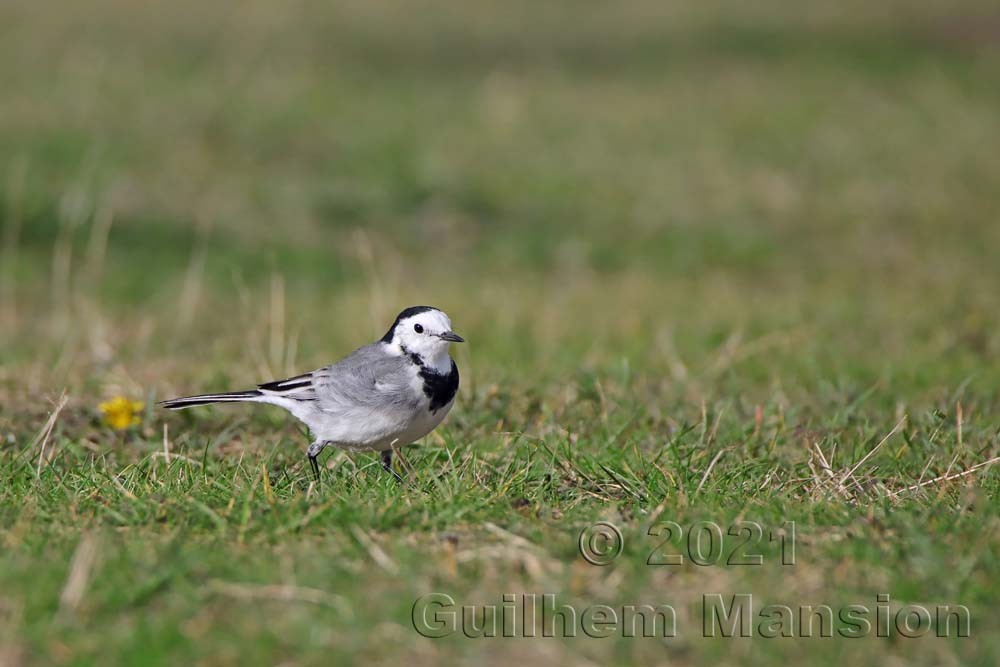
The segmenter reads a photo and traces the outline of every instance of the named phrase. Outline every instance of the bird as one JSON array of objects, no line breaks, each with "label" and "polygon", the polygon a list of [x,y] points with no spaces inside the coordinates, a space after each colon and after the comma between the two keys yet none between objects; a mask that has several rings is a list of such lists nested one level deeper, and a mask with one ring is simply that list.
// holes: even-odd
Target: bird
[{"label": "bird", "polygon": [[388,330],[379,340],[359,348],[333,364],[294,377],[263,383],[250,390],[186,396],[163,401],[158,405],[171,410],[181,410],[215,403],[244,402],[276,405],[288,411],[308,428],[312,439],[306,453],[316,480],[321,479],[317,457],[329,445],[349,451],[379,451],[382,467],[400,481],[400,477],[392,468],[393,452],[422,438],[437,427],[453,407],[459,386],[458,364],[450,357],[450,344],[466,342],[464,338],[453,331],[449,317],[440,309],[428,306],[412,306],[401,310]]}]

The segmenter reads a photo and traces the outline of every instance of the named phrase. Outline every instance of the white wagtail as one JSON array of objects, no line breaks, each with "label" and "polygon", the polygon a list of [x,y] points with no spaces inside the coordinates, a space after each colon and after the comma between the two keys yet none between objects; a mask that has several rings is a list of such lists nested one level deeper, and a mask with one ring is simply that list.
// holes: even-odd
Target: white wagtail
[{"label": "white wagtail", "polygon": [[254,390],[190,396],[164,401],[159,405],[174,410],[221,402],[252,402],[276,405],[287,410],[309,428],[313,441],[306,452],[315,475],[319,479],[318,456],[327,445],[353,450],[379,450],[382,466],[399,479],[391,466],[392,452],[425,436],[440,423],[452,407],[459,385],[459,374],[456,363],[449,355],[449,343],[465,341],[452,331],[450,319],[439,309],[415,305],[400,312],[389,330],[380,340],[356,350],[338,362],[306,374],[258,385]]}]

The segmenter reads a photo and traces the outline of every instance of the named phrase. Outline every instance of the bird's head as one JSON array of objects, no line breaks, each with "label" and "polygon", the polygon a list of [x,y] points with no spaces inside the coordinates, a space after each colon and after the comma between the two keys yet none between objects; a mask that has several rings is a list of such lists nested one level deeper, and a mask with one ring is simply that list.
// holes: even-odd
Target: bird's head
[{"label": "bird's head", "polygon": [[445,313],[435,308],[426,306],[412,306],[400,312],[393,324],[380,341],[405,354],[416,354],[425,362],[435,367],[442,366],[446,360],[449,370],[448,351],[449,344],[464,342],[463,338],[451,330],[451,321]]}]

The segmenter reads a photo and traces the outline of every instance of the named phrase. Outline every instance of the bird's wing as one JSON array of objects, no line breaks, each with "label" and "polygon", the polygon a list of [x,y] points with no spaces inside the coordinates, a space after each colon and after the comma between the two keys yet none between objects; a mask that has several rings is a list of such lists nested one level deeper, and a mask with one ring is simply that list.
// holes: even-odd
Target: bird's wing
[{"label": "bird's wing", "polygon": [[316,400],[316,393],[314,383],[318,373],[321,373],[323,369],[316,371],[281,380],[274,381],[258,385],[258,390],[266,395],[304,401],[311,401]]},{"label": "bird's wing", "polygon": [[413,391],[408,389],[412,379],[409,360],[405,357],[387,354],[380,342],[361,348],[339,362],[327,368],[313,380],[319,406],[323,411],[336,412],[346,409],[383,409],[395,405],[409,404],[413,398]]},{"label": "bird's wing", "polygon": [[380,408],[392,405],[412,402],[413,392],[408,390],[412,378],[409,369],[409,361],[404,357],[387,354],[378,342],[358,349],[337,363],[302,375],[259,385],[258,389],[266,395],[313,402],[322,410],[332,412],[361,408]]}]

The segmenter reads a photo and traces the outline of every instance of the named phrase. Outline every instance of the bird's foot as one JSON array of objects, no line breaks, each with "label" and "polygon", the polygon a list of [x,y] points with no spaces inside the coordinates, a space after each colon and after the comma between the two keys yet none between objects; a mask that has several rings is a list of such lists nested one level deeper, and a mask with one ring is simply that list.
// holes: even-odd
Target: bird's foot
[{"label": "bird's foot", "polygon": [[403,482],[402,478],[392,467],[392,448],[381,452],[380,456],[382,467],[391,474],[392,474],[398,484]]},{"label": "bird's foot", "polygon": [[311,466],[316,482],[320,482],[320,468],[317,459],[324,446],[322,443],[312,443],[307,451],[307,456]]}]

